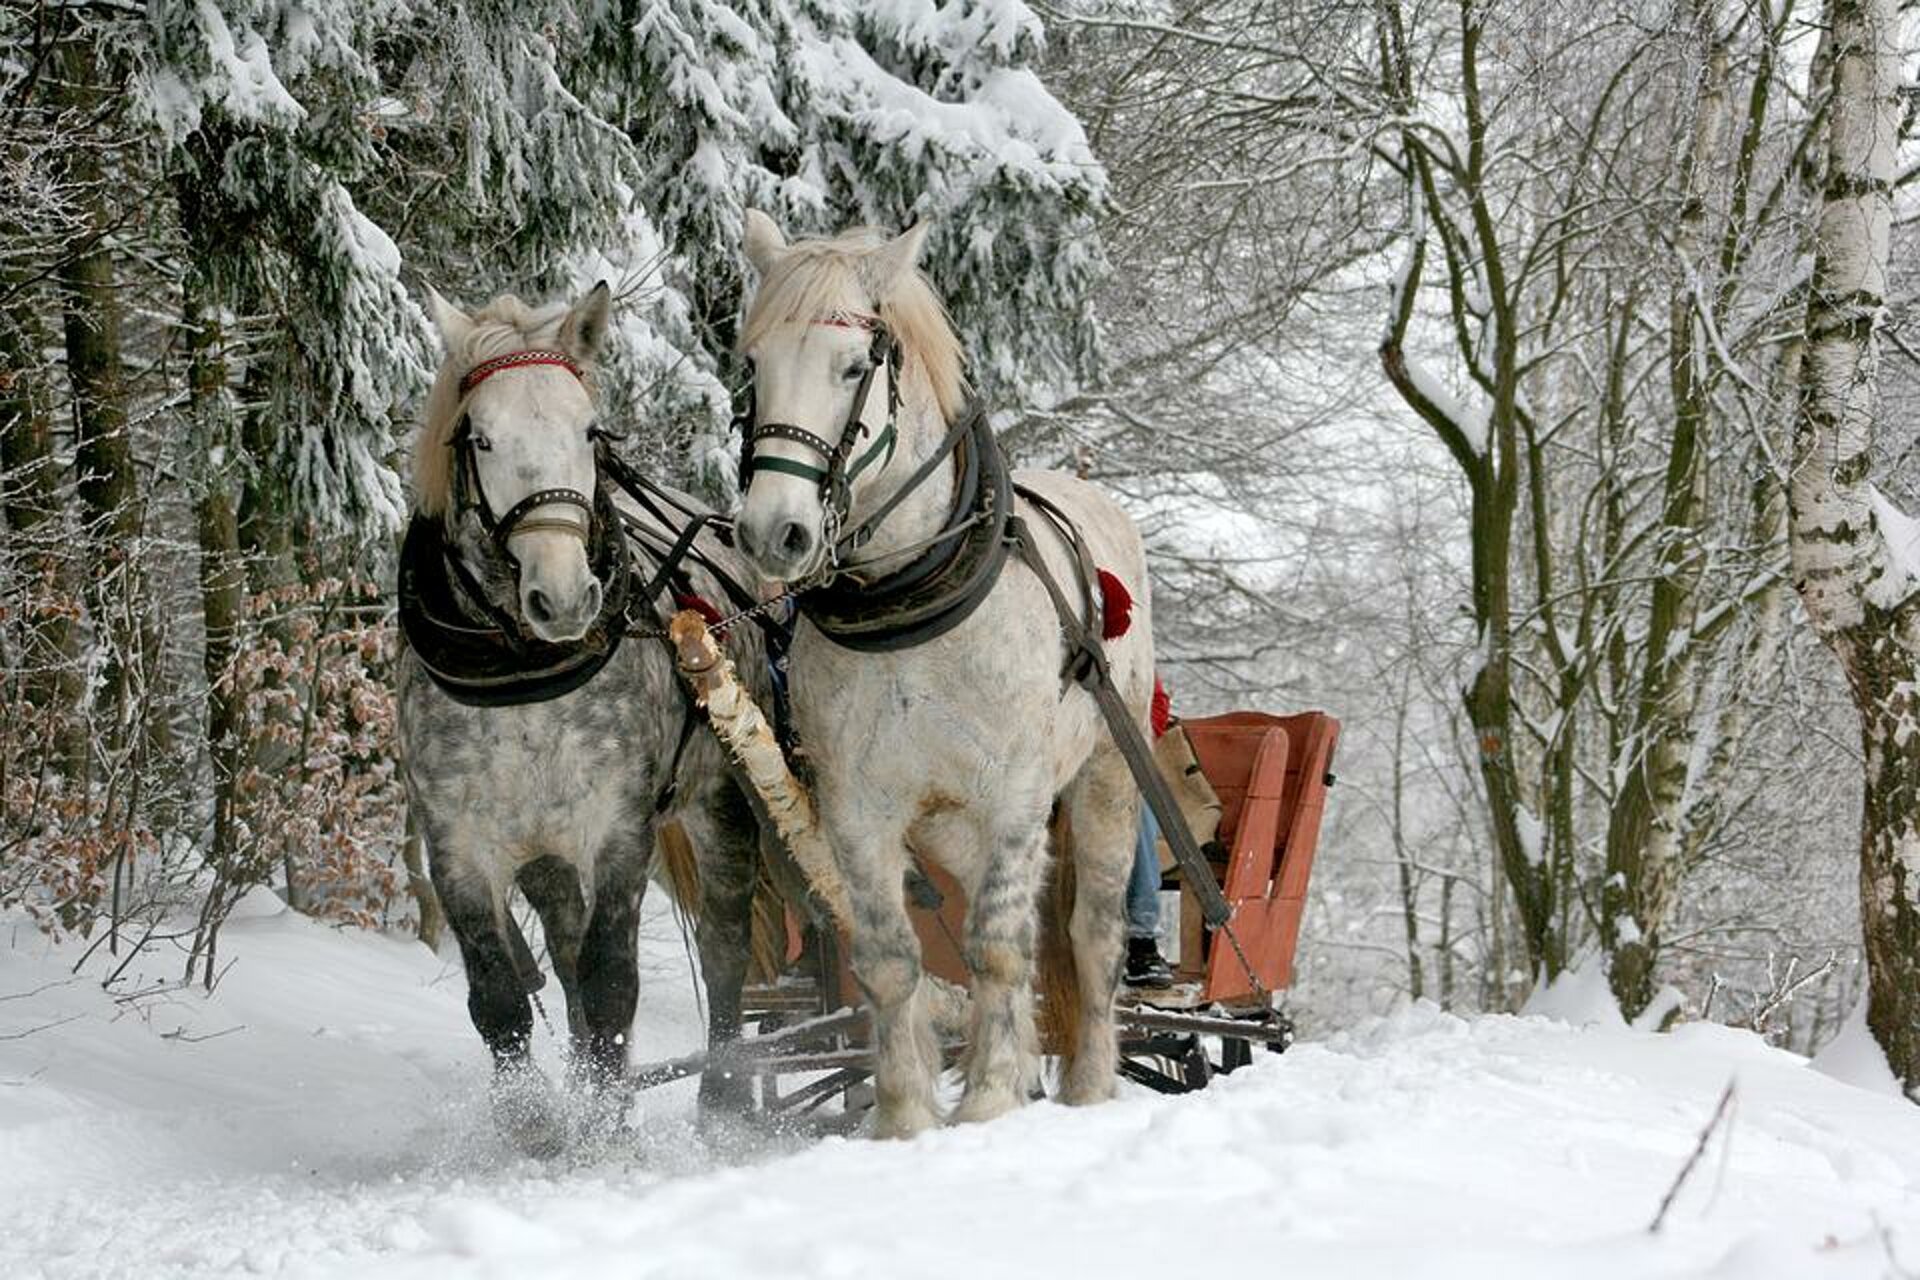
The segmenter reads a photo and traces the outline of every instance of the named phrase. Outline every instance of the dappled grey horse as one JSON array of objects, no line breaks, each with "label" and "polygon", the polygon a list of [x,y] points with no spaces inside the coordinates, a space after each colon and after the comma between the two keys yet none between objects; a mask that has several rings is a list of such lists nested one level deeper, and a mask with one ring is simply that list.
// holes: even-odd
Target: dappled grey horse
[{"label": "dappled grey horse", "polygon": [[[505,296],[470,316],[434,295],[432,308],[446,348],[414,455],[415,514],[403,556],[399,729],[414,812],[426,841],[432,878],[465,961],[471,1017],[495,1061],[494,1108],[503,1130],[528,1151],[551,1152],[566,1136],[552,1092],[530,1062],[531,996],[540,972],[508,909],[516,884],[541,918],[551,963],[564,992],[575,1082],[606,1109],[624,1110],[628,1042],[637,1004],[637,921],[660,822],[676,818],[697,850],[697,935],[708,1000],[710,1041],[717,1047],[737,1036],[757,860],[757,823],[710,733],[693,724],[669,654],[660,640],[623,632],[659,627],[674,576],[659,570],[678,537],[673,511],[613,494],[592,387],[592,367],[608,326],[609,296],[603,284],[572,307],[532,308]],[[729,566],[731,553],[705,534],[690,540],[680,590],[725,600],[708,566]],[[701,1083],[703,1111],[745,1103],[744,1085],[716,1066]],[[749,626],[733,637],[739,668],[749,680],[766,668]]]}]

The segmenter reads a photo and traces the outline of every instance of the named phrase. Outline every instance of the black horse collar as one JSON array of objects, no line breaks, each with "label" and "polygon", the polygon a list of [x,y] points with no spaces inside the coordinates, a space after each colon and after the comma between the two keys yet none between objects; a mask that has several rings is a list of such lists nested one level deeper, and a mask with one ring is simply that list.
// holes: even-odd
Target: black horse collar
[{"label": "black horse collar", "polygon": [[956,477],[954,501],[946,523],[929,548],[900,569],[874,579],[861,579],[854,564],[825,584],[805,591],[798,598],[799,611],[827,638],[844,647],[863,652],[896,651],[916,646],[954,629],[972,615],[994,587],[1008,555],[1007,525],[1012,509],[1012,489],[1009,470],[981,406],[974,405],[957,429],[952,450]]},{"label": "black horse collar", "polygon": [[468,706],[497,707],[535,703],[563,696],[590,681],[612,659],[625,632],[631,573],[626,536],[610,492],[603,483],[595,488],[588,548],[591,570],[603,587],[602,610],[580,640],[556,645],[533,636],[512,616],[488,601],[456,549],[447,542],[443,521],[417,513],[408,527],[399,564],[399,619],[406,643],[435,683],[453,699]]}]

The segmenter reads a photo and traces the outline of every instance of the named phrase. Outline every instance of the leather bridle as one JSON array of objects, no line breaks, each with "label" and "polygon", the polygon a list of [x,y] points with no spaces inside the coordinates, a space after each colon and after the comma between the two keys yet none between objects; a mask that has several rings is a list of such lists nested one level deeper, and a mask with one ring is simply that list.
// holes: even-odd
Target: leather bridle
[{"label": "leather bridle", "polygon": [[[549,531],[571,534],[590,549],[599,533],[594,497],[567,487],[549,487],[532,492],[497,517],[484,494],[476,453],[488,447],[476,439],[470,417],[464,415],[447,442],[454,454],[453,507],[456,515],[472,510],[502,556],[518,570],[518,563],[508,546],[514,533]],[[584,381],[579,365],[565,352],[547,349],[523,349],[481,362],[460,379],[460,393],[463,399],[488,378],[509,370],[537,365],[559,366]],[[604,442],[615,437],[597,426],[589,432],[596,451],[596,478],[601,470]],[[535,511],[554,506],[570,506],[579,509],[584,518],[578,521],[553,514],[533,515]]]},{"label": "leather bridle", "polygon": [[[796,424],[781,422],[755,423],[752,403],[741,421],[742,449],[739,484],[743,493],[759,470],[791,475],[817,484],[826,516],[828,543],[837,543],[837,532],[849,516],[852,482],[876,462],[882,470],[891,461],[897,445],[900,384],[900,358],[897,343],[878,316],[840,311],[812,321],[816,324],[865,330],[873,334],[868,364],[857,387],[837,440],[832,442]],[[853,452],[871,429],[863,418],[877,370],[887,370],[887,416],[871,445],[856,457]],[[824,466],[792,458],[763,455],[758,446],[764,440],[780,440],[798,444],[818,455]]]}]

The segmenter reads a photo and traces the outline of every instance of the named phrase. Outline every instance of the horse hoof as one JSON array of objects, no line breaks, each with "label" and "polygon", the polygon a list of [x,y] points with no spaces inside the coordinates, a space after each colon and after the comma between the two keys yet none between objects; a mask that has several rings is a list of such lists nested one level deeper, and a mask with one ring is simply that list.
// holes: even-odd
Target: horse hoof
[{"label": "horse hoof", "polygon": [[523,1154],[538,1159],[552,1159],[566,1148],[567,1131],[561,1108],[548,1082],[536,1069],[524,1068],[501,1073],[495,1077],[491,1098],[493,1117],[497,1129],[506,1140]]},{"label": "horse hoof", "polygon": [[702,1075],[698,1093],[699,1112],[703,1118],[709,1115],[730,1116],[746,1114],[753,1110],[754,1099],[751,1079],[744,1075],[729,1071],[716,1071]]},{"label": "horse hoof", "polygon": [[996,1119],[1018,1108],[1022,1103],[1022,1098],[1014,1092],[1002,1090],[983,1090],[966,1093],[950,1119],[952,1124],[982,1123]]},{"label": "horse hoof", "polygon": [[1101,1082],[1066,1081],[1058,1096],[1058,1101],[1067,1106],[1086,1106],[1095,1105],[1112,1100],[1118,1094],[1115,1083],[1111,1078]]},{"label": "horse hoof", "polygon": [[908,1139],[936,1126],[938,1122],[938,1116],[929,1109],[921,1107],[904,1107],[894,1109],[876,1108],[869,1136],[877,1140],[897,1140]]}]

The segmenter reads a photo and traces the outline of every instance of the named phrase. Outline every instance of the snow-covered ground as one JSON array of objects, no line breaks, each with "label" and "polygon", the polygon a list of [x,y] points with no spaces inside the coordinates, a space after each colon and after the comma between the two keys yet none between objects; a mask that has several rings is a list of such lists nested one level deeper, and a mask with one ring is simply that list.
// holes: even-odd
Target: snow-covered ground
[{"label": "snow-covered ground", "polygon": [[[903,1145],[832,1139],[713,1150],[695,1135],[686,1085],[647,1097],[636,1137],[612,1149],[545,1166],[512,1156],[492,1136],[485,1109],[483,1053],[466,1020],[459,968],[410,943],[326,929],[254,898],[222,941],[235,963],[212,999],[185,993],[120,1002],[67,972],[77,952],[47,949],[23,923],[0,919],[0,1277],[135,1277],[255,1275],[386,1277],[908,1277],[1051,1276],[1522,1277],[1875,1277],[1920,1275],[1920,1108],[1833,1079],[1743,1033],[1695,1024],[1667,1036],[1534,1018],[1457,1019],[1422,1005],[1258,1063],[1198,1095],[1171,1100],[1137,1092],[1090,1111],[1039,1104],[991,1126],[944,1130]],[[639,1053],[662,1057],[698,1042],[698,1016],[678,934],[652,915]],[[1738,1101],[1656,1236],[1646,1229],[1730,1078]]]}]

